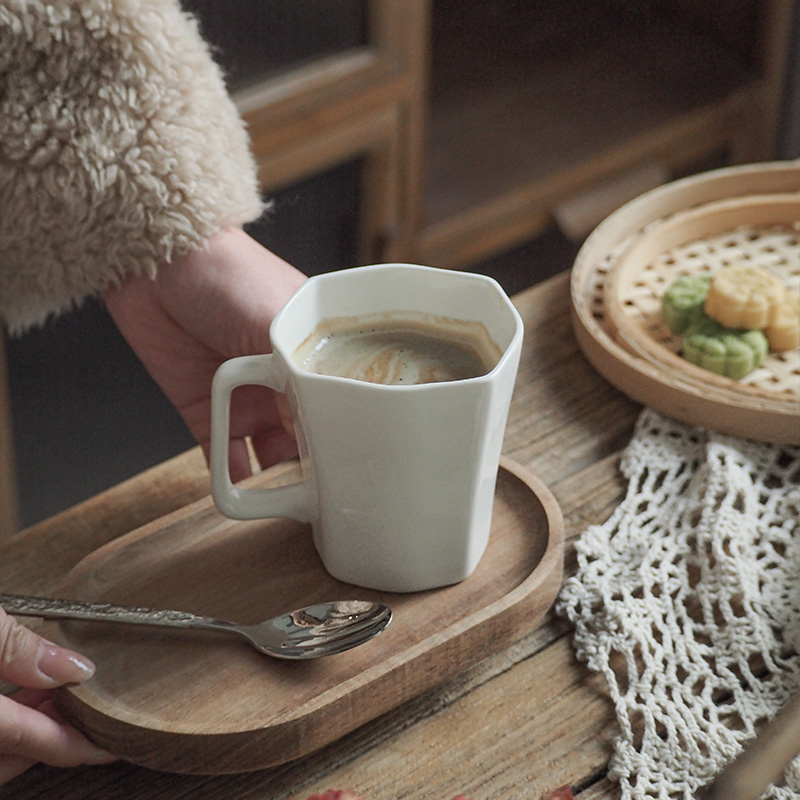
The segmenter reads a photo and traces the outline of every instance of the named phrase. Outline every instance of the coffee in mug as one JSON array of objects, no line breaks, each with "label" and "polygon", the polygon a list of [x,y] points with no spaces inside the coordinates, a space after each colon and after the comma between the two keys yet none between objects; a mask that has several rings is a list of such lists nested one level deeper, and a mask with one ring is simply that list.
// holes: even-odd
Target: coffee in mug
[{"label": "coffee in mug", "polygon": [[503,354],[483,323],[409,312],[369,316],[324,319],[292,355],[293,362],[308,372],[388,385],[414,385],[474,378],[489,373]]}]

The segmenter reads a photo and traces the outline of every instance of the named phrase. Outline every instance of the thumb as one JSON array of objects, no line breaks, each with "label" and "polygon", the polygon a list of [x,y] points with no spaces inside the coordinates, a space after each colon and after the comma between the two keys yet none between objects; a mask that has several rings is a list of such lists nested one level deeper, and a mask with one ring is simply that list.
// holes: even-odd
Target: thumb
[{"label": "thumb", "polygon": [[68,683],[81,682],[91,677],[96,669],[89,659],[75,652],[53,644],[22,625],[0,607],[0,679],[22,687],[49,689]]}]

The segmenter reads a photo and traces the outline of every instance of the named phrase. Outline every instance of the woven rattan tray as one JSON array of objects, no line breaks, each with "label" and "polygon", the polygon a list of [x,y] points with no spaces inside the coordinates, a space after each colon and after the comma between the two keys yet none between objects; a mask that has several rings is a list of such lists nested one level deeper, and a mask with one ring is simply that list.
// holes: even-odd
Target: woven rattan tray
[{"label": "woven rattan tray", "polygon": [[782,278],[786,284],[800,288],[800,161],[728,168],[681,180],[644,194],[615,212],[594,231],[578,254],[572,276],[573,323],[580,345],[591,362],[610,382],[636,400],[682,421],[727,433],[768,441],[800,444],[800,349],[770,355],[763,365],[739,382],[691,365],[679,356],[680,342],[660,320],[660,298],[678,275],[714,271],[733,262],[759,265]]}]

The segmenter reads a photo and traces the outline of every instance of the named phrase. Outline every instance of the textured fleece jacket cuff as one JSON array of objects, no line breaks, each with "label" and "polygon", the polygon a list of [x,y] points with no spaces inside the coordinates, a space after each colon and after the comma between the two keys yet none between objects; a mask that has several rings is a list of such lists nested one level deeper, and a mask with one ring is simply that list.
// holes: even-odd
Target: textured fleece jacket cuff
[{"label": "textured fleece jacket cuff", "polygon": [[153,274],[175,254],[200,249],[219,228],[251,221],[263,213],[256,168],[245,129],[194,19],[182,11],[177,0],[0,0],[0,314],[11,331],[23,330],[134,274]]}]

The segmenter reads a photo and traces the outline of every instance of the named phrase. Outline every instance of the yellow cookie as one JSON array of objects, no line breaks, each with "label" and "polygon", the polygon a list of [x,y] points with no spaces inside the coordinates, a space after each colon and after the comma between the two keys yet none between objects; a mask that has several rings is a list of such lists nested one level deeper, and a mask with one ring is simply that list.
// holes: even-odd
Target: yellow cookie
[{"label": "yellow cookie", "polygon": [[777,307],[773,319],[764,329],[772,352],[782,352],[800,346],[800,292],[788,288],[784,290],[783,299]]},{"label": "yellow cookie", "polygon": [[773,320],[784,295],[784,286],[780,279],[757,267],[749,266],[724,267],[714,275],[710,284],[704,308],[707,315],[727,328],[738,329],[765,329]]}]

